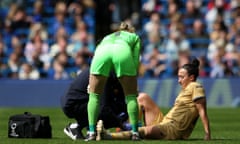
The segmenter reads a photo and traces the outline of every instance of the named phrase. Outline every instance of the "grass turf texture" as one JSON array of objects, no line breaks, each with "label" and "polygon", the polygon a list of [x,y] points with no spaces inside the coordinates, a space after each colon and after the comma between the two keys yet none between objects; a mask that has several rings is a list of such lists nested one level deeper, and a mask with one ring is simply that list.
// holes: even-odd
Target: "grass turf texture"
[{"label": "grass turf texture", "polygon": [[[63,129],[69,122],[73,122],[75,120],[68,119],[63,113],[60,108],[0,108],[0,143],[5,144],[48,144],[55,144],[88,143],[109,144],[113,143],[118,144],[132,143],[149,144],[161,144],[159,143],[168,144],[176,144],[174,143],[183,144],[187,143],[192,144],[199,144],[204,142],[203,139],[204,134],[202,125],[200,118],[191,136],[188,140],[176,141],[164,141],[156,140],[126,141],[122,141],[118,140],[110,141],[111,140],[84,142],[83,140],[73,141],[69,138],[63,133]],[[7,137],[8,125],[8,119],[10,115],[18,114],[26,111],[28,111],[34,114],[49,115],[51,120],[53,139],[16,139]],[[219,143],[217,144],[240,144],[240,108],[212,108],[207,110],[210,118],[212,135],[212,140],[206,143],[211,144]],[[164,114],[168,109],[163,109]]]}]

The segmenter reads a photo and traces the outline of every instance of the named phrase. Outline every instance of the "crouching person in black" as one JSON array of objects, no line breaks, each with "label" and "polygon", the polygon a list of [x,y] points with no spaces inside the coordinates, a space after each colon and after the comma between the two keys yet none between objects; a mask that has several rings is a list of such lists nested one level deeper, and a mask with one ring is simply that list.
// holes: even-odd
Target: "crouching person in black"
[{"label": "crouching person in black", "polygon": [[[73,118],[78,122],[74,123],[70,123],[67,127],[64,128],[64,133],[72,139],[74,140],[79,139],[83,139],[84,137],[82,133],[82,129],[85,128],[88,130],[88,119],[87,108],[89,96],[87,89],[89,81],[89,69],[84,69],[78,76],[70,85],[65,95],[61,97],[61,106],[63,111],[68,118]],[[123,125],[128,119],[127,111],[126,107],[124,94],[121,85],[118,81],[114,74],[110,74],[112,75],[109,77],[105,86],[104,94],[101,99],[101,105],[100,114],[98,118],[99,119],[103,120],[106,128],[120,127],[123,131],[125,129]]]}]

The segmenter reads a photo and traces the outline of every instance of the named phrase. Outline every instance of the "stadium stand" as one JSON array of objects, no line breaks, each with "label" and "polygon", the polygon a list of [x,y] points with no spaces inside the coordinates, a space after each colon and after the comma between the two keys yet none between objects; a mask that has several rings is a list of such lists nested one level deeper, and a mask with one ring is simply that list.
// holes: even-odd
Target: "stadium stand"
[{"label": "stadium stand", "polygon": [[[129,14],[129,18],[121,19],[121,9],[112,9],[113,14],[112,25],[108,26],[114,29],[114,23],[118,20],[125,20],[129,21],[137,27],[137,32],[141,36],[143,41],[142,52],[142,61],[139,73],[142,78],[166,78],[176,76],[176,70],[178,66],[188,61],[193,56],[197,57],[202,61],[200,77],[210,77],[214,78],[223,77],[238,77],[240,74],[239,68],[240,58],[239,53],[240,49],[239,34],[240,12],[239,14],[240,5],[237,0],[197,0],[136,0],[136,2],[141,3],[139,10],[135,11],[133,6],[128,8],[133,9]],[[19,75],[24,70],[23,65],[27,63],[31,65],[40,75],[38,79],[71,79],[75,77],[77,73],[90,64],[95,47],[95,29],[96,25],[95,16],[95,2],[92,0],[71,0],[66,2],[59,0],[19,0],[15,2],[11,0],[2,0],[0,3],[0,15],[2,19],[0,23],[0,79],[20,79]],[[122,8],[120,4],[124,4],[124,0],[122,3],[113,3],[116,8]],[[57,53],[61,53],[67,56],[59,58]],[[151,15],[155,13],[158,16],[152,20]],[[33,71],[29,70],[27,76]],[[25,79],[31,79],[29,76]]]}]

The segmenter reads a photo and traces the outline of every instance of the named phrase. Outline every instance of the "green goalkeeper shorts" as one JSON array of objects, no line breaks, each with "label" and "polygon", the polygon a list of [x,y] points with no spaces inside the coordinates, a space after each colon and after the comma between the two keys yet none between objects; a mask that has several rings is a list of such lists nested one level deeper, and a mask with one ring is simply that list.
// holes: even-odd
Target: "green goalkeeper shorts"
[{"label": "green goalkeeper shorts", "polygon": [[93,74],[98,75],[109,76],[110,71],[114,70],[115,74],[116,72],[117,77],[126,76],[136,76],[137,74],[137,68],[135,64],[134,65],[134,60],[132,54],[131,48],[127,45],[119,44],[108,44],[104,43],[106,44],[99,45],[96,50],[90,67],[90,73]]}]

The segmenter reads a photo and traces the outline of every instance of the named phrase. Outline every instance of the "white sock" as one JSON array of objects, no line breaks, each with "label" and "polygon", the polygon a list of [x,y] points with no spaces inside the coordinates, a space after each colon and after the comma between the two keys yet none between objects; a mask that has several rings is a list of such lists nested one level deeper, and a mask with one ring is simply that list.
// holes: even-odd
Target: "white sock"
[{"label": "white sock", "polygon": [[89,136],[90,135],[94,135],[95,133],[96,132],[92,132],[88,131]]},{"label": "white sock", "polygon": [[135,135],[139,135],[139,133],[137,132],[132,132],[133,136],[135,133]]},{"label": "white sock", "polygon": [[71,127],[73,129],[78,127],[78,123],[73,123],[70,125],[70,129]]}]

